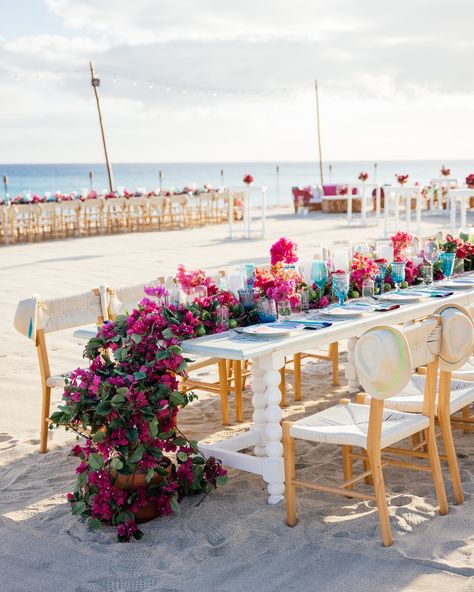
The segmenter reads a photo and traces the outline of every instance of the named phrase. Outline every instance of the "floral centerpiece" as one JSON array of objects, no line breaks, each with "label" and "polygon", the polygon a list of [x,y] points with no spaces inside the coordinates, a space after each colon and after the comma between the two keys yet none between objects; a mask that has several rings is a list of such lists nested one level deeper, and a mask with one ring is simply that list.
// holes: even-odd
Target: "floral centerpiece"
[{"label": "floral centerpiece", "polygon": [[245,183],[248,187],[249,186],[254,182],[254,178],[251,174],[247,173],[244,177],[243,179],[244,185]]},{"label": "floral centerpiece", "polygon": [[403,175],[397,174],[396,177],[397,180],[400,185],[402,186],[408,182],[409,176],[408,174]]},{"label": "floral centerpiece", "polygon": [[441,176],[448,177],[449,177],[451,173],[451,169],[446,167],[443,164],[440,171],[441,175]]},{"label": "floral centerpiece", "polygon": [[403,231],[399,231],[391,237],[394,253],[394,260],[399,261],[407,261],[408,257],[406,251],[413,243],[413,235]]},{"label": "floral centerpiece", "polygon": [[351,290],[360,294],[362,291],[362,287],[363,281],[368,279],[375,280],[376,277],[379,271],[378,267],[373,258],[357,252],[353,256],[351,267],[350,276]]},{"label": "floral centerpiece", "polygon": [[469,189],[474,189],[474,174],[470,174],[466,177],[465,182]]},{"label": "floral centerpiece", "polygon": [[370,175],[366,172],[360,172],[358,177],[359,181],[364,182],[366,182],[368,180],[369,176]]},{"label": "floral centerpiece", "polygon": [[74,514],[86,518],[90,526],[116,525],[119,541],[141,538],[142,534],[137,525],[144,511],[147,517],[170,514],[179,511],[179,504],[186,495],[209,492],[225,480],[225,471],[214,458],[207,459],[200,453],[195,442],[188,440],[176,426],[177,413],[195,397],[191,394],[183,394],[178,387],[178,376],[186,376],[187,360],[183,356],[180,344],[182,340],[217,331],[215,309],[219,303],[226,303],[232,311],[240,312],[240,307],[231,293],[221,291],[212,299],[187,305],[163,305],[164,287],[148,289],[149,294],[159,299],[144,298],[130,315],[122,315],[104,324],[86,346],[85,355],[90,364],[89,368],[75,370],[67,379],[61,407],[51,417],[52,425],[63,425],[83,436],[86,443],[76,445],[71,453],[82,461],[76,469],[77,477],[75,490],[67,496]]}]

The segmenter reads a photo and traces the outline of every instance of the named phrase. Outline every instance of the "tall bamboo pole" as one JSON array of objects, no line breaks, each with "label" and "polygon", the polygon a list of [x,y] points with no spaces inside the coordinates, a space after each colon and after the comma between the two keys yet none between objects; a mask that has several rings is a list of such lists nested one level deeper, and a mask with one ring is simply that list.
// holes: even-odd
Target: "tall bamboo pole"
[{"label": "tall bamboo pole", "polygon": [[92,62],[90,62],[91,84],[94,90],[98,113],[101,132],[101,135],[104,151],[109,183],[109,188],[110,192],[114,192],[113,174],[111,165],[109,161],[104,129],[101,112],[98,92],[98,88],[100,84],[100,79],[96,77],[96,76]]},{"label": "tall bamboo pole", "polygon": [[317,125],[318,147],[319,160],[320,176],[320,181],[321,185],[324,183],[323,176],[322,148],[321,145],[320,121],[319,98],[318,87],[318,83],[316,79],[315,83],[316,105]]}]

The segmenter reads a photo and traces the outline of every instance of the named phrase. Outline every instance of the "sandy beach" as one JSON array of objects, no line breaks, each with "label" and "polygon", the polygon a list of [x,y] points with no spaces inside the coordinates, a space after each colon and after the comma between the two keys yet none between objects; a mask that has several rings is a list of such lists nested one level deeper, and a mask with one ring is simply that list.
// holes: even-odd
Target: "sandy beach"
[{"label": "sandy beach", "polygon": [[[0,269],[2,313],[0,320],[0,377],[2,404],[0,419],[0,591],[5,592],[129,592],[140,591],[179,592],[304,591],[354,590],[461,592],[474,591],[474,517],[472,497],[474,490],[474,440],[472,434],[454,433],[466,499],[464,506],[454,507],[448,472],[444,470],[451,510],[447,516],[438,516],[432,483],[421,474],[390,468],[385,471],[394,541],[392,548],[381,547],[375,504],[307,492],[299,494],[299,523],[293,529],[286,527],[284,503],[268,507],[264,482],[258,477],[231,469],[229,483],[199,504],[199,498],[186,498],[180,515],[158,519],[144,525],[145,538],[134,544],[118,544],[112,527],[93,532],[71,513],[64,495],[72,488],[76,460],[67,456],[73,437],[60,430],[54,430],[48,454],[38,454],[40,381],[34,345],[14,330],[12,322],[17,301],[36,292],[45,298],[74,294],[105,284],[118,288],[174,273],[179,263],[212,271],[246,262],[267,263],[269,246],[283,235],[300,243],[300,252],[341,237],[355,241],[382,237],[382,226],[362,228],[356,222],[348,229],[345,216],[296,216],[283,208],[270,210],[266,239],[229,241],[225,225],[176,231],[113,235],[2,247]],[[290,375],[285,416],[295,418],[320,410],[347,395],[343,374],[345,354],[341,343],[341,387],[330,387],[328,362],[307,361],[303,368],[303,402],[294,403]],[[218,398],[204,394],[179,415],[181,428],[190,438],[214,441],[246,428],[251,417],[251,389],[245,393],[245,422],[222,428]],[[316,474],[331,484],[338,482],[342,471],[340,452],[335,446],[300,444],[296,465],[306,479]],[[82,344],[68,330],[48,337],[53,370],[58,373],[81,365]],[[422,216],[424,236],[447,228],[447,215]],[[53,410],[60,398],[60,389],[53,392]]]}]

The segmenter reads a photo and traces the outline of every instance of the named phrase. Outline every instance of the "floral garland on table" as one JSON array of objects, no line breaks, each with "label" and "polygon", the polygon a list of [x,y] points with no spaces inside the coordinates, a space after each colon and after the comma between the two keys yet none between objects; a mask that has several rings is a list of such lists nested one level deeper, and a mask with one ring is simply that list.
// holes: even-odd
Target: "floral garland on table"
[{"label": "floral garland on table", "polygon": [[406,251],[413,243],[413,237],[409,232],[399,231],[391,237],[393,247],[394,255],[394,260],[399,261],[407,261],[408,257]]},{"label": "floral garland on table", "polygon": [[[87,518],[89,526],[116,525],[120,542],[143,536],[137,525],[137,516],[142,508],[151,506],[157,516],[179,512],[179,505],[186,495],[208,493],[226,480],[226,472],[215,458],[204,458],[198,449],[196,443],[187,439],[176,426],[177,413],[194,399],[196,395],[180,393],[177,378],[186,376],[188,359],[184,358],[180,345],[182,340],[220,331],[216,308],[225,303],[235,323],[246,324],[245,311],[232,294],[207,283],[213,295],[187,305],[162,304],[166,291],[163,287],[147,289],[150,295],[159,300],[144,298],[130,315],[121,315],[111,322],[106,322],[86,345],[85,356],[90,362],[89,368],[76,370],[67,378],[60,409],[51,416],[52,427],[61,425],[86,437],[86,443],[74,446],[71,453],[80,459],[75,490],[68,495],[73,514]],[[151,485],[130,490],[124,489],[118,479],[144,473]],[[202,281],[201,271],[189,282]],[[194,275],[181,269],[181,277],[185,273]]]},{"label": "floral garland on table", "polygon": [[350,280],[351,288],[353,293],[361,294],[363,281],[368,279],[375,280],[378,273],[378,267],[372,257],[365,256],[361,253],[355,253],[352,260],[350,276]]}]

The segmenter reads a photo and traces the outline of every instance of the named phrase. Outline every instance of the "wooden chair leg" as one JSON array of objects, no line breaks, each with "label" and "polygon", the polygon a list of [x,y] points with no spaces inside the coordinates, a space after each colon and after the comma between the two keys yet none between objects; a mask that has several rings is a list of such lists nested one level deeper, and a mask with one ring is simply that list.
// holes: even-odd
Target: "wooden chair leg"
[{"label": "wooden chair leg", "polygon": [[226,360],[219,360],[218,364],[219,374],[219,379],[221,399],[221,409],[222,421],[223,425],[229,425],[229,406],[228,402],[229,394],[229,387],[227,377],[227,371]]},{"label": "wooden chair leg", "polygon": [[42,400],[41,417],[40,444],[39,453],[46,453],[48,445],[48,420],[50,413],[51,391],[51,387],[43,386]]},{"label": "wooden chair leg", "polygon": [[279,386],[281,394],[281,399],[280,406],[282,407],[286,407],[286,369],[285,364],[280,370],[281,381]]},{"label": "wooden chair leg", "polygon": [[291,422],[282,422],[283,436],[284,459],[285,477],[285,494],[287,510],[287,522],[288,526],[293,526],[297,523],[296,514],[296,488],[294,484],[295,474],[295,444],[293,439],[290,434]]},{"label": "wooden chair leg", "polygon": [[235,360],[233,363],[234,379],[235,402],[236,412],[236,418],[238,422],[243,422],[243,399],[242,376],[242,361]]},{"label": "wooden chair leg", "polygon": [[[440,514],[444,515],[448,513],[449,509],[447,499],[439,455],[436,440],[434,425],[428,429],[427,436],[426,434],[427,447],[434,485],[438,501],[439,509]],[[462,503],[463,499],[463,493],[459,481],[460,491],[462,498],[459,502],[455,491],[456,503]],[[448,463],[450,464],[448,455]]]},{"label": "wooden chair leg", "polygon": [[451,377],[442,371],[440,374],[439,384],[438,407],[438,418],[440,426],[446,455],[452,483],[456,504],[462,504],[464,500],[463,488],[461,483],[456,453],[453,440],[451,424],[450,409],[449,403],[450,399],[451,383]]},{"label": "wooden chair leg", "polygon": [[301,386],[301,353],[295,353],[294,356],[293,367],[294,365],[294,383],[295,401],[300,401],[302,397]]},{"label": "wooden chair leg", "polygon": [[331,359],[332,364],[333,380],[333,386],[339,386],[339,369],[338,346],[338,342],[334,342],[329,345],[329,355]]},{"label": "wooden chair leg", "polygon": [[[363,471],[366,472],[371,470],[371,466],[369,460],[367,459],[363,459],[362,461],[363,467]],[[373,480],[372,475],[367,475],[364,479],[364,483],[368,485],[373,485]],[[366,450],[361,451],[366,454],[368,454]]]},{"label": "wooden chair leg", "polygon": [[377,507],[379,515],[380,528],[382,540],[384,546],[390,546],[393,542],[391,531],[384,481],[381,463],[381,457],[380,450],[375,451],[368,449],[374,487]]},{"label": "wooden chair leg", "polygon": [[421,440],[420,439],[420,433],[418,432],[412,435],[412,443],[413,447],[415,447],[419,445]]},{"label": "wooden chair leg", "polygon": [[[343,473],[345,482],[353,478],[353,467],[352,458],[349,456],[352,451],[352,446],[348,445],[342,445],[343,467]],[[352,490],[352,485],[347,488]]]},{"label": "wooden chair leg", "polygon": [[[245,360],[243,364],[243,369],[246,373],[248,371],[249,365],[249,361],[247,360]],[[242,389],[244,390],[246,389],[247,381],[247,376],[243,376],[242,383]]]}]

